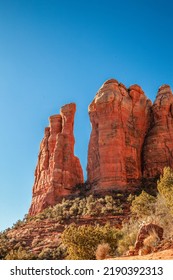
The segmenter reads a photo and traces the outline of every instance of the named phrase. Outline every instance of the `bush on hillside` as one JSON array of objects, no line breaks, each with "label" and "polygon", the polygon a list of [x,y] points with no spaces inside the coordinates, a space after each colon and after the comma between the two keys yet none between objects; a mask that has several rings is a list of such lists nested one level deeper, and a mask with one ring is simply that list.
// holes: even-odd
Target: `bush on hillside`
[{"label": "bush on hillside", "polygon": [[18,249],[14,249],[10,250],[8,254],[6,255],[5,260],[33,260],[37,258],[31,253],[25,250],[24,248],[20,247]]},{"label": "bush on hillside", "polygon": [[108,257],[110,250],[111,249],[109,244],[107,243],[102,243],[104,244],[99,244],[96,251],[96,259],[99,260],[103,260],[107,257]]},{"label": "bush on hillside", "polygon": [[43,248],[42,252],[40,254],[39,252],[38,259],[41,260],[61,260],[65,258],[66,256],[66,251],[64,247],[63,246],[59,246],[56,248]]},{"label": "bush on hillside", "polygon": [[114,228],[109,225],[102,226],[96,225],[97,226],[89,225],[78,226],[74,224],[69,225],[71,226],[66,227],[66,228],[62,234],[62,242],[66,247],[67,249],[68,259],[75,260],[91,260],[96,258],[96,256],[95,256],[98,245],[104,243],[108,243],[111,249],[112,250],[110,251],[115,253],[117,246],[117,241],[121,238],[121,234],[118,230]]},{"label": "bush on hillside", "polygon": [[141,220],[135,219],[132,217],[128,222],[124,222],[122,225],[121,231],[122,237],[118,242],[118,246],[117,251],[119,255],[121,255],[125,254],[128,250],[134,246],[137,236],[141,224]]},{"label": "bush on hillside", "polygon": [[160,195],[164,201],[166,205],[170,211],[173,217],[173,170],[169,167],[165,167],[163,171],[163,175],[159,177],[161,178],[160,179],[157,184],[157,188]]},{"label": "bush on hillside", "polygon": [[115,198],[115,199],[111,196],[108,195],[102,198],[98,198],[93,196],[94,195],[89,195],[88,197],[84,198],[76,198],[71,200],[67,199],[63,199],[61,203],[56,204],[55,206],[46,208],[43,212],[40,213],[33,217],[29,217],[26,219],[31,220],[38,221],[43,220],[48,218],[53,219],[62,223],[67,220],[73,218],[77,219],[81,217],[89,216],[94,217],[108,215],[119,215],[123,213],[122,204],[121,206],[120,200],[119,198]]},{"label": "bush on hillside", "polygon": [[7,254],[9,250],[9,241],[7,236],[5,232],[1,232],[3,233],[0,233],[0,260],[4,259]]},{"label": "bush on hillside", "polygon": [[134,216],[138,219],[144,218],[145,216],[147,217],[151,215],[155,212],[155,208],[156,198],[149,194],[144,191],[142,191],[142,192],[139,196],[135,196],[135,198],[132,202],[130,210],[131,210],[131,214]]}]

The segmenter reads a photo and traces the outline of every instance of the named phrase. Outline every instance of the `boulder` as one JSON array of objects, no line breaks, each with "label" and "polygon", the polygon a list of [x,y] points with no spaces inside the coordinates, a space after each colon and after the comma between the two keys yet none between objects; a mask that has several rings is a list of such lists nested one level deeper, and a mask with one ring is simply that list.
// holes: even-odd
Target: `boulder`
[{"label": "boulder", "polygon": [[151,223],[143,225],[141,228],[140,228],[136,239],[135,246],[134,250],[137,252],[144,247],[144,242],[146,238],[152,234],[153,234],[161,241],[163,238],[163,228],[155,224]]}]

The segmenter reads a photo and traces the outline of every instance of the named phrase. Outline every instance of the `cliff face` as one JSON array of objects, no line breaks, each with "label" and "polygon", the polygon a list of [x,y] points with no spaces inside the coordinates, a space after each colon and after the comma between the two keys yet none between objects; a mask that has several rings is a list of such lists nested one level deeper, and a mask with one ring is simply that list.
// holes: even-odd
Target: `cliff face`
[{"label": "cliff face", "polygon": [[38,158],[38,163],[35,172],[35,180],[33,188],[33,192],[32,203],[29,212],[30,215],[34,215],[40,212],[45,208],[56,203],[60,197],[66,196],[72,193],[73,187],[77,184],[83,183],[83,172],[78,158],[74,156],[74,144],[75,142],[73,133],[74,117],[76,109],[76,105],[72,103],[61,108],[60,115],[55,115],[50,117],[50,126],[45,129],[45,135],[42,141],[40,146],[40,150]]},{"label": "cliff face", "polygon": [[147,178],[152,178],[161,174],[164,167],[169,166],[173,169],[173,95],[169,86],[167,85],[162,85],[159,89],[156,99],[152,107],[152,116],[150,125],[150,129],[147,135],[144,146],[143,153],[143,176]]},{"label": "cliff face", "polygon": [[88,180],[95,186],[94,189],[107,188],[115,188],[121,189],[126,187],[128,182],[137,183],[141,176],[141,154],[142,148],[146,134],[149,128],[151,115],[151,101],[148,100],[142,90],[138,85],[134,85],[127,89],[124,85],[120,84],[115,80],[109,80],[103,84],[93,101],[89,106],[89,113],[92,126],[92,130],[90,140],[88,154],[88,164],[87,168],[88,172]]},{"label": "cliff face", "polygon": [[93,101],[89,106],[89,113],[92,126],[92,130],[90,140],[88,154],[88,179],[96,190],[101,190],[105,188],[121,189],[130,186],[138,186],[142,178],[151,179],[159,176],[162,172],[165,166],[169,166],[173,169],[173,95],[169,85],[164,85],[160,87],[154,103],[147,99],[144,93],[140,87],[135,84],[128,89],[123,85],[115,80],[109,80],[105,82],[96,95]]},{"label": "cliff face", "polygon": [[[88,171],[88,181],[91,186],[91,192],[104,191],[113,189],[118,190],[124,190],[130,187],[134,188],[139,187],[143,177],[149,181],[161,174],[164,167],[169,166],[173,169],[173,95],[168,85],[163,85],[159,90],[154,103],[147,99],[143,91],[138,85],[134,85],[127,89],[123,84],[119,83],[116,80],[112,79],[105,82],[98,92],[89,107],[89,115],[92,126],[92,130],[89,143],[87,173]],[[29,212],[30,215],[34,215],[40,212],[48,206],[56,204],[58,200],[73,193],[73,187],[84,182],[82,169],[78,158],[74,156],[74,142],[73,127],[76,108],[74,103],[63,106],[59,115],[50,116],[50,126],[45,129],[45,135],[41,143],[37,166],[35,173],[35,179],[32,202]]]}]

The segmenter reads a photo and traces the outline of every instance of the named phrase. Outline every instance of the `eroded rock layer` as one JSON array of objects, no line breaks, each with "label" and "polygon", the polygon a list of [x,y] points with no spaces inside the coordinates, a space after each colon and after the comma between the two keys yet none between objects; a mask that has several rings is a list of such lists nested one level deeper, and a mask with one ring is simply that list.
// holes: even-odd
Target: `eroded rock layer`
[{"label": "eroded rock layer", "polygon": [[55,205],[59,198],[66,196],[72,193],[73,188],[75,185],[83,183],[83,173],[79,159],[74,155],[74,145],[75,141],[73,133],[74,119],[76,109],[76,105],[73,103],[66,105],[62,107],[59,115],[55,115],[50,117],[50,126],[45,129],[45,134],[40,146],[40,150],[38,158],[38,163],[35,172],[35,180],[33,188],[33,192],[32,203],[29,212],[30,215],[34,215],[40,212],[45,208],[51,205]]}]

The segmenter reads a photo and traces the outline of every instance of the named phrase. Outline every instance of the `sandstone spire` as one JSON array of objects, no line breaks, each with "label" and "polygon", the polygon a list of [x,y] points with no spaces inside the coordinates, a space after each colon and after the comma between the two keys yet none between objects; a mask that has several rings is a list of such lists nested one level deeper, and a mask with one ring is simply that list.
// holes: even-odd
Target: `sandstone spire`
[{"label": "sandstone spire", "polygon": [[66,105],[62,107],[59,115],[55,115],[50,117],[50,125],[45,130],[45,135],[42,141],[40,146],[40,150],[38,158],[38,163],[35,172],[35,180],[33,188],[33,192],[32,203],[29,212],[30,215],[34,215],[42,211],[42,210],[50,205],[54,205],[60,198],[68,195],[72,193],[73,187],[77,184],[83,183],[83,172],[78,158],[74,156],[74,147],[75,141],[73,133],[74,119],[76,109],[76,105],[73,103]]},{"label": "sandstone spire", "polygon": [[88,154],[88,164],[87,168],[88,174],[88,181],[93,185],[95,190],[107,189],[122,189],[126,187],[128,182],[136,183],[142,177],[141,168],[141,152],[145,137],[149,127],[151,105],[151,101],[147,99],[141,88],[137,85],[133,85],[128,89],[122,84],[113,79],[106,81],[97,93],[93,101],[89,106],[89,113],[92,126],[92,130],[90,140]]},{"label": "sandstone spire", "polygon": [[157,96],[155,101],[152,107],[152,117],[149,131],[147,135],[144,147],[143,154],[143,176],[146,178],[153,178],[159,176],[162,172],[162,171],[165,166],[169,166],[173,169],[173,95],[169,86],[168,85],[164,85],[159,88]]}]

